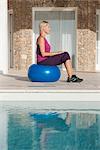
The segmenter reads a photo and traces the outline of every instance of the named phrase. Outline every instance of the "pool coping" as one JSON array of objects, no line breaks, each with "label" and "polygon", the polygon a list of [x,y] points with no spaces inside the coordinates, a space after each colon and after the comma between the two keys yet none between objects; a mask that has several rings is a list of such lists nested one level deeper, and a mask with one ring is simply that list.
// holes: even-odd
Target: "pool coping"
[{"label": "pool coping", "polygon": [[0,101],[29,101],[100,101],[100,90],[26,90],[28,89],[21,90],[17,90],[13,89],[15,90],[0,90]]}]

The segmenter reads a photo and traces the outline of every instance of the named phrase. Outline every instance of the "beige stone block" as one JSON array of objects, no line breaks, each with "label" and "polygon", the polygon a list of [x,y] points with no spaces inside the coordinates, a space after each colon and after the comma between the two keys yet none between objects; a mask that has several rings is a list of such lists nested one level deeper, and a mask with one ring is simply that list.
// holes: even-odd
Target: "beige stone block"
[{"label": "beige stone block", "polygon": [[91,114],[83,113],[79,113],[81,114],[77,114],[76,117],[76,127],[79,129],[83,128],[82,129],[84,128],[85,129],[90,127],[94,124],[96,123],[96,114]]}]

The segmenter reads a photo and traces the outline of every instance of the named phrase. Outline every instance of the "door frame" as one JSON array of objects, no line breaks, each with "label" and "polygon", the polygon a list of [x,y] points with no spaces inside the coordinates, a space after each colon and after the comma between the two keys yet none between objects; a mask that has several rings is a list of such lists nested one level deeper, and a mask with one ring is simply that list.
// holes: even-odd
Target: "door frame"
[{"label": "door frame", "polygon": [[[76,30],[75,29],[76,33],[76,44],[75,49],[76,53],[75,62],[75,69],[77,72],[78,68],[78,50],[77,52],[78,48],[78,43],[77,38],[78,40],[77,35],[77,7],[66,7],[68,8],[62,7],[32,7],[32,63],[36,63],[36,51],[34,50],[35,46],[35,33],[34,32],[35,28],[34,30],[35,22],[35,12],[38,11],[67,11],[65,12],[70,11],[75,11],[75,28]],[[65,70],[63,66],[62,68],[64,70]]]},{"label": "door frame", "polygon": [[8,70],[9,69],[13,68],[14,63],[13,62],[13,9],[9,9],[11,10],[8,10],[8,47],[9,51],[8,56],[8,68],[9,66]]},{"label": "door frame", "polygon": [[[100,64],[98,64],[96,63],[96,71],[100,71]],[[97,56],[97,38],[96,38],[96,62],[97,62],[97,58],[98,56]],[[100,15],[100,9],[98,9],[96,10],[96,15]],[[97,32],[98,32],[97,30],[97,28],[96,28],[96,37],[97,37]],[[98,26],[96,25],[96,27]],[[100,30],[100,29],[99,30]],[[100,32],[100,31],[99,32]]]}]

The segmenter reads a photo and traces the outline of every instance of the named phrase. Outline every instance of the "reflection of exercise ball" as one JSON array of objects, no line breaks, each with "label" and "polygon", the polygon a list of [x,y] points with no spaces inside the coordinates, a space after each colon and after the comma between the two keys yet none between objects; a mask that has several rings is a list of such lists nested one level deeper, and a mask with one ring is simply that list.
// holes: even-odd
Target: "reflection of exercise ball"
[{"label": "reflection of exercise ball", "polygon": [[30,81],[35,82],[54,82],[58,80],[59,80],[61,73],[60,75],[60,71],[58,67],[57,66],[53,66],[41,65],[33,64],[29,67],[28,72],[28,77]]},{"label": "reflection of exercise ball", "polygon": [[39,120],[44,119],[42,120],[47,119],[54,119],[59,117],[59,114],[56,112],[52,113],[54,112],[49,112],[51,113],[37,113],[31,114],[30,112],[30,116],[34,119]]}]

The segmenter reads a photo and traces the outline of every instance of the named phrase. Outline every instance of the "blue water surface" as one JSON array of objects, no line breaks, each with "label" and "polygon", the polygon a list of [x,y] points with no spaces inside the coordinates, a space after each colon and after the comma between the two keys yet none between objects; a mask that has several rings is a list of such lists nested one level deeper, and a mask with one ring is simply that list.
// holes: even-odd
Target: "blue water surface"
[{"label": "blue water surface", "polygon": [[66,113],[32,113],[28,112],[30,113],[11,113],[9,114],[8,131],[8,150],[100,150],[100,116],[99,114],[79,113],[71,113],[70,122],[68,125],[66,122],[66,117],[67,117]]}]

